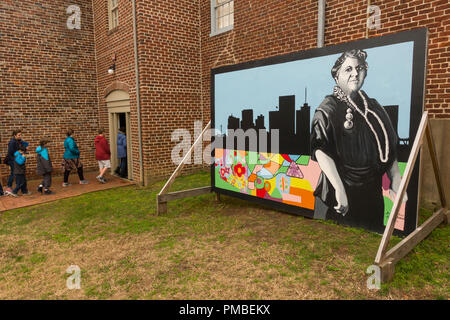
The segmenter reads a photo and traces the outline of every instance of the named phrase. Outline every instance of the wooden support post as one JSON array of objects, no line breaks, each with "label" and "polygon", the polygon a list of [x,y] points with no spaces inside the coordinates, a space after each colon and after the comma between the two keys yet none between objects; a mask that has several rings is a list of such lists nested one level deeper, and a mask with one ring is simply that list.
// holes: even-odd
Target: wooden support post
[{"label": "wooden support post", "polygon": [[158,197],[157,202],[157,214],[167,213],[167,202],[160,202]]},{"label": "wooden support post", "polygon": [[443,207],[447,207],[447,205],[445,195],[442,184],[440,171],[439,169],[436,151],[429,120],[427,118],[426,136],[432,163],[434,174],[436,181],[441,202],[441,206]]},{"label": "wooden support post", "polygon": [[[393,276],[395,264],[406,255],[419,243],[424,239],[438,226],[443,222],[448,224],[450,219],[444,192],[437,159],[436,152],[428,117],[428,112],[425,112],[422,117],[416,137],[408,161],[390,216],[375,259],[375,264],[379,266],[381,270],[381,281],[385,283],[391,280]],[[399,243],[387,252],[388,245],[393,233],[401,202],[407,188],[419,150],[423,143],[424,135],[426,135],[435,176],[443,208],[434,213],[431,217]]]},{"label": "wooden support post", "polygon": [[385,254],[384,261],[389,259],[396,263],[405,256],[419,243],[424,239],[438,226],[444,221],[444,214],[445,208],[442,208],[420,226]]},{"label": "wooden support post", "polygon": [[196,196],[204,194],[209,193],[211,192],[211,188],[212,187],[208,186],[207,187],[203,187],[175,192],[159,195],[160,202],[167,203],[168,201],[172,201],[185,198],[190,197]]},{"label": "wooden support post", "polygon": [[383,257],[388,247],[389,241],[392,236],[394,230],[395,224],[401,204],[403,198],[406,191],[406,188],[412,174],[413,168],[423,140],[423,137],[425,133],[425,129],[427,125],[427,113],[426,111],[422,117],[420,124],[418,132],[411,151],[399,188],[397,191],[396,197],[383,235],[375,260],[376,265],[380,265]]},{"label": "wooden support post", "polygon": [[186,162],[191,156],[194,149],[197,145],[203,142],[203,137],[206,132],[211,126],[211,121],[209,121],[205,128],[204,128],[202,132],[197,138],[180,163],[167,181],[156,198],[157,204],[157,215],[167,212],[167,202],[170,201],[183,198],[211,192],[211,187],[204,187],[190,190],[186,190],[168,194],[168,190],[175,180],[180,173]]},{"label": "wooden support post", "polygon": [[446,225],[450,225],[450,212],[448,209],[447,212],[444,213],[444,222]]},{"label": "wooden support post", "polygon": [[381,279],[380,279],[382,283],[386,283],[392,280],[393,278],[394,273],[395,269],[395,263],[390,259],[384,261],[379,265],[381,274]]}]

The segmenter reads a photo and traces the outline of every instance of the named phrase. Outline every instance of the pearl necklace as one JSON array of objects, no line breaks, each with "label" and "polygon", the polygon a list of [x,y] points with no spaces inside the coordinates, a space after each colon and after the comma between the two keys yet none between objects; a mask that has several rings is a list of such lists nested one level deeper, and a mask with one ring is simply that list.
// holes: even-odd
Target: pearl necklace
[{"label": "pearl necklace", "polygon": [[[351,105],[365,120],[372,132],[376,140],[379,153],[380,161],[385,164],[388,160],[389,150],[389,142],[387,132],[384,125],[382,121],[377,114],[373,111],[369,109],[367,101],[361,91],[358,92],[362,99],[365,107],[365,111],[363,112],[357,107],[356,103],[352,100],[350,96],[347,96],[347,100]],[[368,119],[368,114],[371,113],[377,120],[380,125],[381,129],[382,129],[385,140],[385,152],[383,158],[383,153],[381,147],[381,143],[377,134],[374,128]]]}]

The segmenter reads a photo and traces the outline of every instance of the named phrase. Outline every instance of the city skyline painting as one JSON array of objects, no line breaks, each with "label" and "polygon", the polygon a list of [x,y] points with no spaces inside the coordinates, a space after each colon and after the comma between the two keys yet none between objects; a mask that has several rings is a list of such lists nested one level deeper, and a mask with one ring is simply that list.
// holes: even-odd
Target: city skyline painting
[{"label": "city skyline painting", "polygon": [[[212,128],[216,130],[214,149],[214,163],[211,168],[213,191],[268,205],[292,213],[318,219],[333,220],[340,224],[361,228],[380,233],[384,230],[415,138],[423,107],[423,93],[425,72],[426,30],[419,30],[407,32],[316,49],[214,69],[211,73]],[[396,233],[401,236],[411,233],[417,225],[418,163],[415,168],[395,225]]]},{"label": "city skyline painting", "polygon": [[[242,109],[253,109],[265,115],[277,107],[279,96],[287,96],[294,95],[296,99],[296,111],[306,102],[311,108],[311,121],[315,110],[322,100],[324,96],[331,93],[334,83],[330,75],[330,70],[339,53],[326,56],[316,57],[311,59],[286,62],[275,65],[239,70],[232,73],[220,73],[215,76],[216,118],[216,129],[221,130],[222,134],[226,134],[228,116],[240,117]],[[411,91],[413,55],[413,41],[367,49],[369,67],[368,76],[363,89],[370,95],[383,97],[379,101],[381,105],[399,105],[399,128],[399,138],[409,138],[409,112],[411,104]],[[268,118],[264,122],[265,127],[269,127]],[[388,64],[385,57],[389,57]]]}]

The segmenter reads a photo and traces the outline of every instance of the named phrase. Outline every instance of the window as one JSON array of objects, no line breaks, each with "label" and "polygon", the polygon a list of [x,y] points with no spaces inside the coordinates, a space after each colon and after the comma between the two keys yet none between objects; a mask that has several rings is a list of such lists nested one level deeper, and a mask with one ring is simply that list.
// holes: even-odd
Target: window
[{"label": "window", "polygon": [[233,29],[234,21],[234,0],[211,0],[211,36],[225,32]]},{"label": "window", "polygon": [[109,22],[109,30],[111,30],[117,27],[118,25],[118,0],[108,0],[108,4]]}]

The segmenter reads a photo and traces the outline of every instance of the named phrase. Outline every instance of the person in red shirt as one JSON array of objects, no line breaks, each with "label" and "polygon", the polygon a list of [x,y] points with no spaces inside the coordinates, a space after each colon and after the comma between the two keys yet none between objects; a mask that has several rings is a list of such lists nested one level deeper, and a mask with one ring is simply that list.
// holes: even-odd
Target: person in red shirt
[{"label": "person in red shirt", "polygon": [[104,136],[104,130],[99,128],[98,135],[94,140],[96,152],[95,155],[99,165],[99,175],[95,178],[101,183],[106,183],[106,178],[105,180],[104,175],[109,167],[111,169],[111,164],[110,160],[111,154],[108,142]]}]

